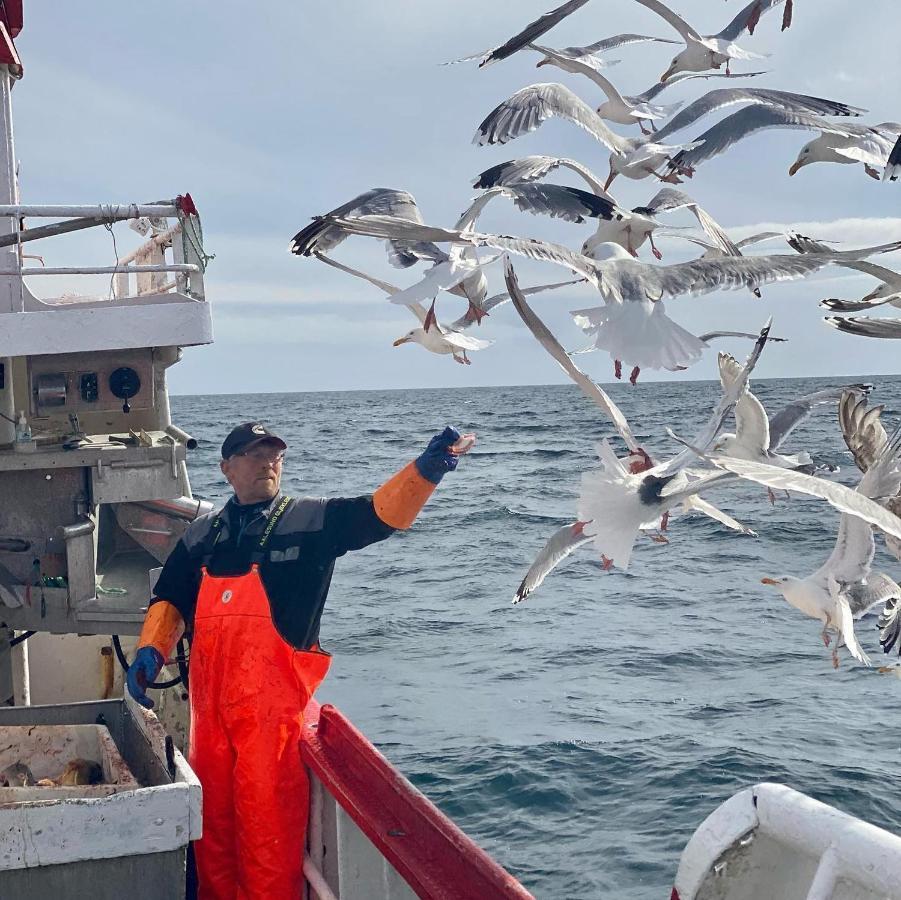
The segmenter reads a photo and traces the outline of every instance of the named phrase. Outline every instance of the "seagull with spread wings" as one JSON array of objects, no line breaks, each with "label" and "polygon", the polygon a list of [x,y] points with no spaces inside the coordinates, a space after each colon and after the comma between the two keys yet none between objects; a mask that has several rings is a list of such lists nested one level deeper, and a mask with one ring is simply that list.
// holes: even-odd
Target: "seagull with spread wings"
[{"label": "seagull with spread wings", "polygon": [[[858,393],[850,392],[843,396],[839,405],[839,422],[843,438],[861,472],[866,474],[883,453],[889,439],[880,419],[884,407],[880,405],[869,407],[867,397]],[[901,542],[886,533],[885,538],[886,549],[901,562]],[[901,490],[885,501],[886,508],[901,518]]]},{"label": "seagull with spread wings", "polygon": [[[505,260],[505,271],[508,293],[518,313],[537,340],[590,400],[598,406],[612,422],[630,453],[623,459],[616,463],[635,476],[656,468],[655,464],[649,455],[638,443],[624,414],[604,390],[578,368],[547,327],[528,305],[509,260]],[[518,589],[513,602],[520,602],[537,589],[551,571],[579,547],[591,541],[594,537],[584,531],[588,522],[580,519],[557,530],[546,543],[530,567]],[[679,500],[686,510],[701,512],[729,528],[747,534],[754,533],[693,492]],[[755,336],[757,344],[752,358],[755,362],[763,345],[761,336]],[[656,527],[656,519],[651,515],[648,522],[640,525],[638,530]],[[612,563],[610,556],[602,555],[605,567],[609,568]],[[669,507],[663,511],[661,525],[665,528]]]},{"label": "seagull with spread wings", "polygon": [[[685,49],[674,57],[670,65],[660,78],[662,83],[678,72],[701,72],[710,69],[718,69],[725,64],[727,73],[732,60],[760,59],[764,57],[739,47],[735,42],[745,31],[752,35],[763,14],[782,4],[785,0],[753,0],[738,13],[726,27],[716,34],[703,36],[668,6],[658,0],[635,0],[637,2],[659,15],[679,33],[686,45]],[[788,27],[785,18],[782,27]]]},{"label": "seagull with spread wings", "polygon": [[[823,623],[822,640],[827,647],[831,642],[829,631],[836,631],[837,639],[832,651],[833,667],[839,667],[838,649],[844,644],[855,659],[869,667],[869,659],[857,640],[853,622],[874,607],[901,600],[901,589],[887,574],[870,572],[876,545],[871,525],[878,516],[862,517],[860,511],[864,503],[870,504],[885,519],[893,523],[897,536],[901,535],[901,518],[879,505],[889,497],[896,496],[901,488],[901,431],[896,431],[891,438],[887,438],[861,479],[856,492],[840,485],[829,484],[829,490],[815,488],[807,492],[826,499],[842,511],[836,543],[831,555],[821,567],[805,578],[789,576],[762,579],[762,583],[776,587],[790,604],[805,614]],[[855,410],[861,402],[849,393],[841,408]],[[851,442],[862,441],[871,452],[873,445],[868,436],[851,434]],[[861,423],[866,417],[858,417],[852,412],[853,419],[843,421],[843,429],[850,422]],[[802,475],[812,483],[821,480]]]},{"label": "seagull with spread wings", "polygon": [[668,298],[742,288],[753,290],[766,283],[803,278],[830,264],[901,248],[901,241],[858,250],[824,254],[820,253],[703,259],[667,266],[653,266],[635,260],[618,244],[603,245],[609,258],[602,260],[593,259],[559,244],[534,239],[433,227],[384,216],[338,217],[333,222],[349,232],[387,239],[463,243],[485,246],[566,267],[589,280],[601,294],[606,305],[574,311],[577,325],[595,338],[595,347],[610,351],[615,373],[621,378],[623,361],[634,366],[630,378],[634,384],[642,367],[680,369],[698,360],[706,344],[668,317],[662,301]]},{"label": "seagull with spread wings", "polygon": [[[414,343],[433,353],[440,355],[451,355],[456,362],[467,365],[471,363],[466,353],[486,348],[495,342],[477,338],[464,332],[497,307],[510,302],[510,295],[505,291],[486,298],[482,303],[478,315],[474,315],[471,308],[454,322],[446,324],[434,319],[426,329],[427,310],[417,301],[406,305],[421,323],[418,327],[411,330],[393,342],[394,347],[407,343]],[[346,265],[315,251],[314,256],[327,265],[366,281],[392,297],[402,292],[401,288]],[[567,281],[524,288],[521,292],[530,295],[582,283],[585,279],[572,279]]]},{"label": "seagull with spread wings", "polygon": [[844,165],[862,163],[866,174],[877,181],[882,177],[878,169],[888,166],[894,143],[901,134],[901,124],[894,122],[885,122],[874,126],[858,125],[846,125],[839,131],[825,131],[819,136],[802,147],[795,162],[789,167],[789,175],[793,176],[804,167],[815,163],[826,162]]},{"label": "seagull with spread wings", "polygon": [[[498,105],[481,122],[472,141],[480,145],[506,143],[538,128],[543,122],[556,117],[569,121],[587,132],[610,151],[609,175],[603,187],[607,190],[616,175],[638,180],[653,176],[663,178],[657,171],[665,163],[670,163],[671,171],[666,180],[674,180],[672,157],[691,151],[699,142],[715,149],[711,155],[722,152],[747,134],[765,127],[803,127],[825,131],[833,130],[842,135],[850,133],[846,127],[829,123],[823,116],[858,116],[862,110],[840,102],[791,92],[759,89],[722,89],[712,91],[687,106],[657,132],[651,135],[632,138],[622,137],[611,130],[600,115],[571,90],[560,83],[538,83],[520,89]],[[722,120],[729,126],[715,126],[696,140],[672,144],[661,143],[707,114],[737,103],[752,103],[745,113],[756,110],[782,114],[770,119],[737,119],[739,112]]]},{"label": "seagull with spread wings", "polygon": [[[807,417],[816,407],[829,403],[837,403],[847,391],[868,392],[873,385],[859,383],[840,388],[829,389],[806,395],[784,409],[771,420],[761,402],[748,385],[733,407],[737,432],[722,434],[713,445],[713,451],[730,457],[764,462],[789,469],[813,469],[813,458],[805,451],[789,455],[779,453],[778,448],[791,430]],[[725,392],[741,372],[741,367],[732,355],[720,352],[718,362],[721,385]],[[775,503],[775,494],[768,488],[770,502]]]},{"label": "seagull with spread wings", "polygon": [[[722,254],[741,255],[738,248],[714,219],[689,196],[672,188],[663,188],[645,205],[628,210],[619,206],[588,168],[572,159],[544,156],[531,156],[505,162],[484,171],[474,181],[475,188],[490,189],[502,186],[514,186],[538,180],[559,167],[572,169],[584,179],[594,194],[611,203],[610,215],[595,216],[598,222],[597,231],[583,243],[581,253],[592,257],[594,248],[603,243],[618,243],[633,256],[647,240],[656,259],[661,259],[662,255],[654,243],[653,233],[663,226],[656,217],[661,213],[687,209],[695,216],[714,246],[718,247]],[[682,237],[678,231],[668,231],[672,237]]]}]

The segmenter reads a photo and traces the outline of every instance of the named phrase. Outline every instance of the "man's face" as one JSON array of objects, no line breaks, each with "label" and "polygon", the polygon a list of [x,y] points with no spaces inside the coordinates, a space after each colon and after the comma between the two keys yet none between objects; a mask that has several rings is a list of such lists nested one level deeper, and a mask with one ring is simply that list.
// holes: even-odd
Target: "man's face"
[{"label": "man's face", "polygon": [[219,463],[221,470],[234,490],[240,504],[250,504],[273,499],[279,491],[284,452],[278,443],[264,439],[252,444],[244,450]]}]

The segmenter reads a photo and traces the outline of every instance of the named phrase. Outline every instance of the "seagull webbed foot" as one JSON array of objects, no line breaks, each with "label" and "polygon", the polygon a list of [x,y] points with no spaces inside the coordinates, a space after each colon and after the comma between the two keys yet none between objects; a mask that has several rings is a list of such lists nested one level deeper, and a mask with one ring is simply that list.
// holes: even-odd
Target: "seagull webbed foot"
[{"label": "seagull webbed foot", "polygon": [[614,375],[616,379],[621,380],[622,376],[622,362],[618,359],[614,361]]},{"label": "seagull webbed foot", "polygon": [[640,373],[640,366],[635,366],[632,370],[629,379],[630,384],[635,385],[637,381],[638,377]]},{"label": "seagull webbed foot", "polygon": [[867,164],[864,164],[865,171],[867,175],[876,180],[881,180],[881,176],[877,170]]}]

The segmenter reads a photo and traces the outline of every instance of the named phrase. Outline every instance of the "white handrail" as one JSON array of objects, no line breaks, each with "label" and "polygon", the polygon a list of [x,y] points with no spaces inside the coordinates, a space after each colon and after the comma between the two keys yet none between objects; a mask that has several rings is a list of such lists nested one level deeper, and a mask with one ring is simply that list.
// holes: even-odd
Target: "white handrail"
[{"label": "white handrail", "polygon": [[309,855],[305,853],[303,865],[303,873],[310,886],[320,900],[339,900],[331,890],[322,873],[314,863]]},{"label": "white handrail", "polygon": [[177,264],[125,266],[91,267],[29,267],[18,270],[0,270],[0,276],[25,275],[108,274],[154,272],[167,272],[190,273],[201,272],[200,266],[193,264]]},{"label": "white handrail", "polygon": [[173,204],[97,204],[85,206],[50,205],[24,205],[20,204],[0,205],[0,217],[9,216],[21,216],[34,218],[81,217],[115,216],[121,218],[136,218],[142,216],[164,217],[177,215],[180,210]]}]

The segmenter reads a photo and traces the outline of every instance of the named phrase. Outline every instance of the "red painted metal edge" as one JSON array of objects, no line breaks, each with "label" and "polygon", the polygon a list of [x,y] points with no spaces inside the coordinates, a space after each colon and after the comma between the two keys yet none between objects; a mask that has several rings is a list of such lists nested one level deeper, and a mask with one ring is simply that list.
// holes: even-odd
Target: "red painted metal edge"
[{"label": "red painted metal edge", "polygon": [[3,0],[0,3],[0,19],[6,26],[9,33],[10,37],[15,38],[21,32],[23,25],[23,0]]},{"label": "red painted metal edge", "polygon": [[334,707],[328,704],[320,706],[313,700],[306,708],[301,751],[303,760],[362,831],[423,900],[534,900],[533,895],[466,835],[391,765],[387,759]]}]

